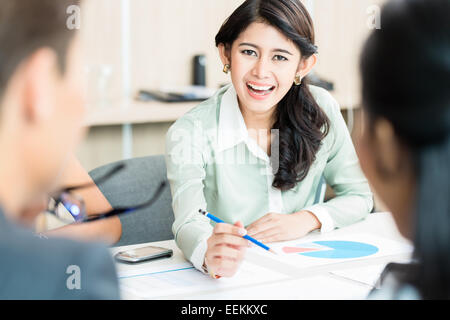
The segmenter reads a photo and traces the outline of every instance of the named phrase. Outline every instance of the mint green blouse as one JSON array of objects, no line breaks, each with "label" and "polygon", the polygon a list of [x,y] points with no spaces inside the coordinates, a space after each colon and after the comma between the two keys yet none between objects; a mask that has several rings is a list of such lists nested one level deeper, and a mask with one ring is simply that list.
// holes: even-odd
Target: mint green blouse
[{"label": "mint green blouse", "polygon": [[[214,225],[209,219],[198,213],[199,209],[204,209],[230,224],[240,220],[246,226],[270,212],[289,214],[305,209],[316,215],[322,225],[321,231],[325,232],[354,223],[364,218],[373,208],[373,197],[366,179],[361,171],[356,153],[351,138],[337,102],[326,90],[318,87],[310,86],[311,93],[330,120],[330,129],[319,150],[306,178],[289,191],[281,191],[272,187],[273,177],[272,169],[276,164],[276,157],[270,158],[250,136],[239,108],[236,92],[231,84],[221,89],[212,97],[191,110],[172,125],[166,136],[166,156],[167,174],[172,193],[175,221],[172,228],[177,245],[197,269],[201,270],[207,246],[206,241],[211,234]],[[322,175],[335,192],[336,197],[324,203],[314,204],[315,197]]]}]

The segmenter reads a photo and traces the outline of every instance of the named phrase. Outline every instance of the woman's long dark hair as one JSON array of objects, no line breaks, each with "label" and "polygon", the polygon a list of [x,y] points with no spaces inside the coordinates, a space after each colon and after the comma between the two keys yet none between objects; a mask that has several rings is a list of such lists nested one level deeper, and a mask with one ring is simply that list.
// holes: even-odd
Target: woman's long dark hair
[{"label": "woman's long dark hair", "polygon": [[408,266],[402,280],[415,286],[424,299],[450,299],[450,17],[450,0],[400,0],[390,2],[383,8],[381,16],[381,29],[374,32],[366,43],[361,59],[361,70],[363,86],[363,103],[373,124],[380,117],[391,122],[398,137],[404,144],[413,157],[412,162],[415,167],[416,187],[416,200],[414,212],[414,257],[417,263]]},{"label": "woman's long dark hair", "polygon": [[[279,129],[279,158],[278,168],[274,175],[273,187],[283,190],[289,190],[306,177],[310,167],[314,161],[321,142],[328,133],[329,127],[329,120],[312,96],[304,80],[300,86],[293,85],[283,99],[279,102],[274,115],[275,119],[273,129]],[[254,22],[262,22],[273,26],[296,44],[301,53],[302,59],[306,59],[318,51],[314,43],[314,32],[312,20],[307,11],[299,0],[248,0],[238,7],[224,23],[215,38],[216,46],[223,44],[227,49],[231,49],[232,44],[249,25]]]}]

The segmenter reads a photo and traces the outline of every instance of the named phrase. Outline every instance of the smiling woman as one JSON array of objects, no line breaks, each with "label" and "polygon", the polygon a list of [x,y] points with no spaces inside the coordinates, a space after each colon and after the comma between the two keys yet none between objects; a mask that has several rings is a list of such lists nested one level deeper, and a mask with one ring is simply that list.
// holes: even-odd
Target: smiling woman
[{"label": "smiling woman", "polygon": [[[320,88],[309,85],[303,80],[317,62],[313,25],[310,16],[299,0],[247,0],[225,21],[215,39],[224,68],[225,73],[231,72],[231,84],[219,90],[214,96],[186,114],[171,127],[166,138],[166,162],[173,200],[175,219],[173,230],[177,244],[196,268],[215,276],[232,276],[237,270],[249,243],[241,237],[247,233],[259,241],[266,242],[281,241],[299,238],[316,229],[326,232],[355,222],[363,218],[372,210],[373,202],[368,184],[360,169],[354,148],[338,105],[328,92]],[[326,203],[315,204],[315,195],[323,176],[338,196]],[[198,213],[201,208],[234,225],[219,223],[213,228],[207,219]]]},{"label": "smiling woman", "polygon": [[[314,31],[312,21],[308,13],[301,3],[281,1],[246,1],[222,26],[215,39],[223,62],[231,66],[233,83],[239,98],[239,105],[243,114],[250,112],[260,114],[264,112],[274,116],[266,117],[271,120],[270,128],[279,130],[280,135],[279,154],[279,169],[275,176],[273,186],[287,191],[306,176],[323,139],[328,131],[329,121],[326,115],[317,104],[311,94],[304,78],[316,63],[317,48],[314,44]],[[294,144],[299,148],[291,148]]]}]

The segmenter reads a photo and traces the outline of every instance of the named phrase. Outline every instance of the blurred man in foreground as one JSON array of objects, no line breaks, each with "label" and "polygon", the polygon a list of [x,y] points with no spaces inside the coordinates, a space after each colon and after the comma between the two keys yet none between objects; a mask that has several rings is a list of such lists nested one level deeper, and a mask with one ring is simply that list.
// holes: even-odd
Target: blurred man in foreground
[{"label": "blurred man in foreground", "polygon": [[79,40],[75,30],[70,30],[67,22],[70,17],[66,10],[71,6],[80,4],[75,0],[1,0],[0,6],[0,209],[0,299],[119,299],[117,280],[113,262],[106,248],[99,244],[84,244],[65,239],[47,239],[38,237],[24,227],[35,218],[24,213],[30,205],[37,202],[42,196],[55,190],[59,185],[58,179],[68,160],[83,135],[82,124],[84,113],[82,66]]}]

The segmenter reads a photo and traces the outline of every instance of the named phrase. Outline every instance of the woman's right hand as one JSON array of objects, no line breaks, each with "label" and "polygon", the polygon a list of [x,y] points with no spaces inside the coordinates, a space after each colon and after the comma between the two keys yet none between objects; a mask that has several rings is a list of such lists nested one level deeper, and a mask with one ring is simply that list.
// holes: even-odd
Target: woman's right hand
[{"label": "woman's right hand", "polygon": [[248,240],[242,238],[247,232],[244,228],[242,222],[238,221],[234,225],[222,223],[216,224],[213,230],[213,233],[207,241],[207,250],[205,256],[205,264],[210,274],[221,277],[231,277],[236,273],[245,255],[246,249],[248,246]]}]

